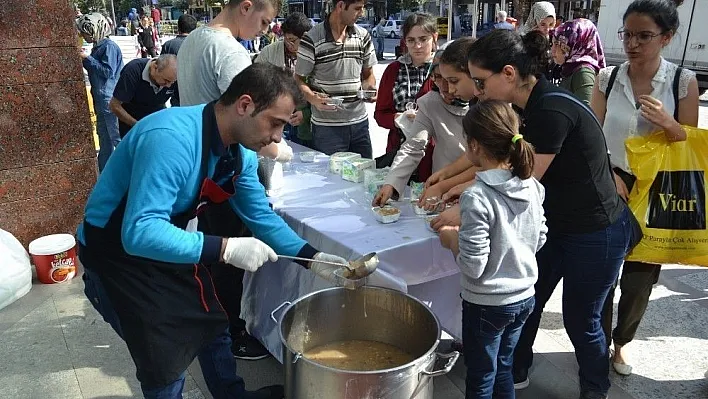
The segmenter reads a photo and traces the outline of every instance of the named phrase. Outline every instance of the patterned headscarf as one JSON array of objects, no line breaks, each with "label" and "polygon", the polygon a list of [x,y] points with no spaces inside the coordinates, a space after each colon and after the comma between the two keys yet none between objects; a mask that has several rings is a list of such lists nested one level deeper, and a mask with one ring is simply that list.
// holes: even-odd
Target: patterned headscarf
[{"label": "patterned headscarf", "polygon": [[538,25],[541,21],[549,16],[555,18],[556,14],[554,5],[551,2],[544,1],[534,3],[531,8],[529,16],[526,21],[524,25],[520,29],[520,34],[524,35],[536,29]]},{"label": "patterned headscarf", "polygon": [[106,38],[110,35],[110,26],[107,20],[102,14],[94,12],[89,14],[82,15],[76,18],[76,26],[80,33],[85,34],[92,38],[93,42],[97,43]]},{"label": "patterned headscarf", "polygon": [[556,28],[553,34],[553,41],[562,45],[562,49],[567,50],[566,57],[566,62],[562,65],[561,76],[566,77],[570,76],[581,67],[586,66],[593,68],[597,72],[606,66],[603,48],[600,36],[594,23],[587,19],[578,19],[569,21]]}]

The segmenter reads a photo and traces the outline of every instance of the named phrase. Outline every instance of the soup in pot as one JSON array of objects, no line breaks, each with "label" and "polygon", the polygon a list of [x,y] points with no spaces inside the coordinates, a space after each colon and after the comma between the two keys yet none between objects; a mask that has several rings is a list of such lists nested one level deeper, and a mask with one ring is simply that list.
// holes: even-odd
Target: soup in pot
[{"label": "soup in pot", "polygon": [[361,340],[349,340],[335,342],[315,347],[302,354],[307,358],[315,362],[330,367],[350,371],[369,371],[387,369],[397,367],[408,363],[414,360],[414,357],[408,353],[395,346],[375,341]]}]

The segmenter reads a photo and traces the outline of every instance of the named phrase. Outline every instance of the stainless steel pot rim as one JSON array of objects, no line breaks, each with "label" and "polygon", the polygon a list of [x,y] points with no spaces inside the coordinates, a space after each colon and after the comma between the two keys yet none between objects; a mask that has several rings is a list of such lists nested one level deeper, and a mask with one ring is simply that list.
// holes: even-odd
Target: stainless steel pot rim
[{"label": "stainless steel pot rim", "polygon": [[322,368],[333,371],[365,375],[386,374],[394,371],[407,369],[422,358],[435,358],[435,352],[440,342],[441,328],[438,318],[433,311],[420,300],[406,293],[388,288],[365,286],[358,289],[361,290],[372,290],[391,291],[403,295],[416,302],[428,310],[430,314],[433,318],[437,327],[437,338],[435,342],[425,354],[408,363],[394,368],[368,371],[355,371],[345,370],[329,367],[304,357],[302,353],[295,351],[289,346],[286,339],[284,338],[281,325],[284,317],[296,304],[313,296],[326,292],[338,290],[348,292],[352,292],[343,287],[333,287],[324,289],[310,293],[297,299],[291,303],[283,310],[278,318],[277,328],[281,342],[288,351],[296,355],[294,362],[304,361]]}]

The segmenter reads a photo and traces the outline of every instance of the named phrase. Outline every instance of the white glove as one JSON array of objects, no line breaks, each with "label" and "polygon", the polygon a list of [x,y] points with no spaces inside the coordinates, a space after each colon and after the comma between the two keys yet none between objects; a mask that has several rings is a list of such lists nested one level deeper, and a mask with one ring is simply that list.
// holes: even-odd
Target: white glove
[{"label": "white glove", "polygon": [[293,157],[293,150],[283,139],[278,145],[278,154],[275,159],[278,162],[283,163],[290,162]]},{"label": "white glove", "polygon": [[337,270],[344,269],[341,276],[348,277],[348,269],[344,266],[337,266],[329,264],[320,263],[317,261],[325,261],[345,264],[349,264],[345,259],[335,255],[319,252],[314,256],[309,269],[318,276],[332,283],[337,283],[337,276],[333,273]]},{"label": "white glove", "polygon": [[276,262],[278,258],[275,252],[268,245],[257,239],[250,236],[245,238],[228,238],[223,256],[223,262],[227,263],[250,272],[254,272],[259,268],[267,261]]}]

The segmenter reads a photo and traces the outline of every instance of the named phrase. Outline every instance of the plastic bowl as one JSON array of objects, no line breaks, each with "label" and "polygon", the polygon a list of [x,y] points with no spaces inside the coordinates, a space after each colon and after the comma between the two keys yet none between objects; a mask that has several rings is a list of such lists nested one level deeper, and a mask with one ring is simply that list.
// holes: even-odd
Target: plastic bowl
[{"label": "plastic bowl", "polygon": [[423,208],[418,206],[417,203],[418,201],[416,200],[411,202],[411,206],[414,213],[419,216],[424,216],[428,214],[428,212]]},{"label": "plastic bowl", "polygon": [[327,100],[327,105],[335,106],[337,107],[341,107],[344,101],[344,97],[328,97]]},{"label": "plastic bowl", "polygon": [[375,97],[378,91],[374,90],[358,90],[357,95],[358,99],[370,99]]},{"label": "plastic bowl", "polygon": [[304,151],[299,153],[299,155],[301,162],[306,163],[310,163],[314,162],[316,155],[317,157],[317,152],[315,151]]},{"label": "plastic bowl", "polygon": [[438,234],[438,232],[433,229],[430,224],[438,215],[439,214],[429,214],[431,215],[427,215],[423,218],[426,228],[430,231],[436,234]]},{"label": "plastic bowl", "polygon": [[372,211],[377,221],[384,224],[392,223],[398,221],[401,213],[399,209],[391,206],[386,206],[382,207],[373,207]]}]

